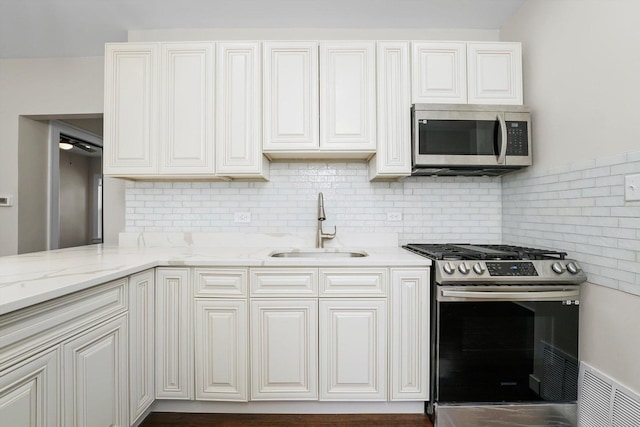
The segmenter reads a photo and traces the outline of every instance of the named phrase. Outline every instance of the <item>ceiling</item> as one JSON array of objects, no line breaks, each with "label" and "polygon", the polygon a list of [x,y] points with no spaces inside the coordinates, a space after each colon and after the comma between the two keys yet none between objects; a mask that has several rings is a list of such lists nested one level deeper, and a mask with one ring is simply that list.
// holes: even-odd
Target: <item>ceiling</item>
[{"label": "ceiling", "polygon": [[0,0],[0,58],[80,56],[102,56],[105,42],[127,41],[127,30],[242,28],[320,28],[365,29],[387,28],[402,29],[473,29],[498,30],[526,0]]}]

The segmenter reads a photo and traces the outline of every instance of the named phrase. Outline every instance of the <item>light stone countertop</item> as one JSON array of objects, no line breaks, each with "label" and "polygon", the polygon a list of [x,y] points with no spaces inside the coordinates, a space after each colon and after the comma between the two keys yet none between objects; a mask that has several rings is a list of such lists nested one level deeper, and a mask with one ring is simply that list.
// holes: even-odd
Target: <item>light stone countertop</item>
[{"label": "light stone countertop", "polygon": [[[416,255],[397,246],[353,247],[353,250],[365,251],[369,256],[356,258],[276,258],[268,256],[274,251],[287,250],[315,250],[305,246],[262,246],[266,242],[260,242],[260,248],[218,246],[208,247],[169,245],[124,246],[121,238],[121,246],[94,245],[5,257],[0,257],[0,315],[4,314],[98,285],[154,267],[163,266],[245,267],[426,267],[432,264],[429,259]],[[326,249],[346,251],[349,247]]]}]

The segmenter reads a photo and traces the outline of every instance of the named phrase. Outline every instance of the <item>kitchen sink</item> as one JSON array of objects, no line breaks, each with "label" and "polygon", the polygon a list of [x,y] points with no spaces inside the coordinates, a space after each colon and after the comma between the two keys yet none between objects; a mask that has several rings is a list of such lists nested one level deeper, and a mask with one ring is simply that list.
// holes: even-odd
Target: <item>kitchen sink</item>
[{"label": "kitchen sink", "polygon": [[304,250],[299,250],[277,251],[273,252],[268,256],[279,258],[350,258],[365,257],[369,255],[365,252],[361,251],[339,250],[333,249],[306,249]]}]

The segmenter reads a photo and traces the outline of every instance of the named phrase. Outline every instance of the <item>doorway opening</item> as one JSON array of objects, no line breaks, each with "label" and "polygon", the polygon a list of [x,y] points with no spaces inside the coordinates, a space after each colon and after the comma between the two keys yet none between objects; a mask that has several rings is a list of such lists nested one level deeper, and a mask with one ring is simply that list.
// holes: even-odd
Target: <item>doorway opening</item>
[{"label": "doorway opening", "polygon": [[103,186],[102,163],[102,137],[59,120],[52,120],[50,124],[50,151],[49,158],[50,162],[49,217],[49,234],[48,245],[49,249],[58,249],[99,243],[103,243]]}]

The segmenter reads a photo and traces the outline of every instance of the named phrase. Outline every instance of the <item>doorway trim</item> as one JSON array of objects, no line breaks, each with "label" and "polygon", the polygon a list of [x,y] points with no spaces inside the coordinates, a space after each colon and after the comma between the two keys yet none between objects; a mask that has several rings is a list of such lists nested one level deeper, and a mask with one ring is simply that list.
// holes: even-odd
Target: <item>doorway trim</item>
[{"label": "doorway trim", "polygon": [[47,216],[49,233],[48,231],[47,246],[47,250],[59,249],[60,229],[60,217],[59,194],[60,182],[59,159],[59,142],[61,133],[80,140],[83,140],[96,146],[103,147],[103,138],[98,135],[57,120],[51,120],[49,128],[49,180],[48,203],[49,208]]}]

